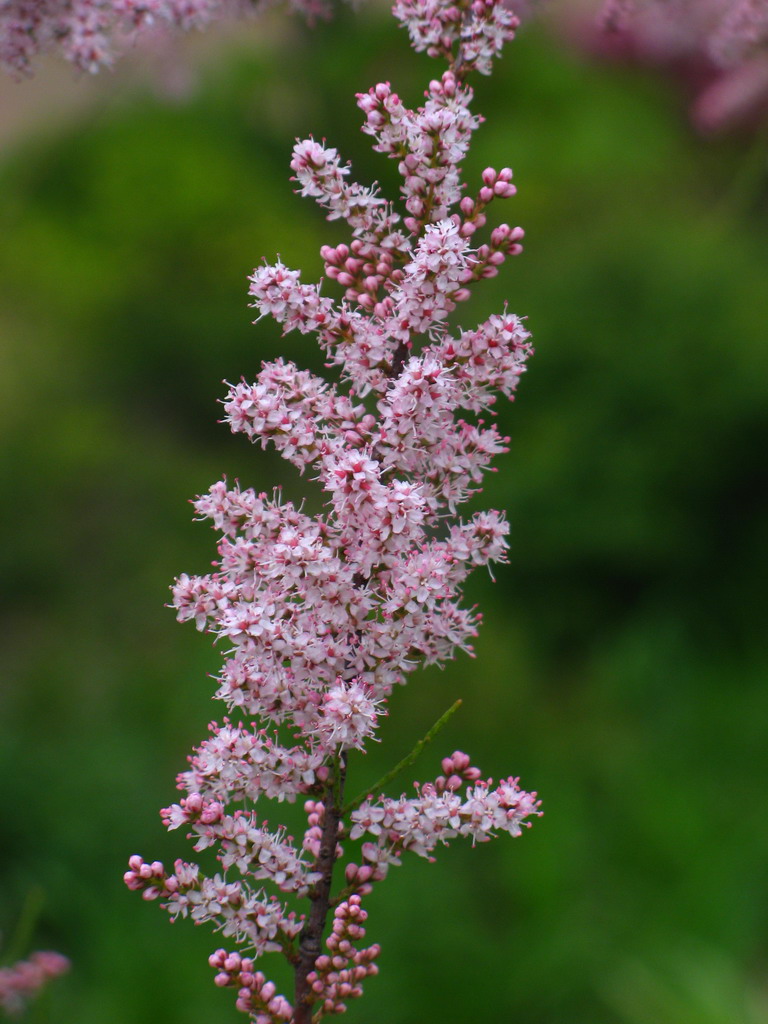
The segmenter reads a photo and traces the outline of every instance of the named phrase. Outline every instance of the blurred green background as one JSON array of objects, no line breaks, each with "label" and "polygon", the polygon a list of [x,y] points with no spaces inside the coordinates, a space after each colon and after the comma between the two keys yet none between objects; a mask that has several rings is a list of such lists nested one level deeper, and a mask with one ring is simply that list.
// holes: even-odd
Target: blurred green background
[{"label": "blurred green background", "polygon": [[[514,773],[544,798],[545,815],[523,839],[442,850],[436,864],[409,860],[369,899],[368,938],[382,944],[381,972],[347,1016],[350,1024],[436,1024],[489,1021],[513,1024],[756,1024],[768,1021],[768,698],[764,636],[768,334],[768,208],[750,137],[707,143],[690,134],[679,94],[647,72],[593,66],[532,28],[511,47],[492,79],[478,82],[476,106],[486,117],[465,172],[472,183],[486,164],[514,166],[519,193],[501,215],[527,228],[527,250],[459,312],[466,328],[504,305],[528,317],[538,350],[515,404],[499,412],[513,445],[477,506],[506,507],[513,525],[511,564],[468,588],[486,616],[474,659],[418,674],[394,698],[381,745],[353,762],[359,789],[401,757],[458,695],[465,705],[417,768],[418,778],[433,777],[440,756],[460,746],[493,777]],[[214,989],[206,956],[220,944],[210,931],[179,923],[124,889],[121,877],[130,853],[168,860],[191,853],[181,833],[165,834],[156,811],[175,798],[174,776],[221,707],[210,700],[219,654],[162,606],[174,574],[207,570],[215,535],[191,519],[188,500],[222,475],[299,498],[310,484],[218,423],[224,380],[250,376],[279,352],[315,369],[322,364],[311,342],[250,321],[244,278],[263,256],[279,255],[312,281],[320,272],[319,246],[346,236],[290,188],[287,165],[294,135],[325,137],[352,160],[358,177],[396,191],[396,169],[367,145],[352,94],[386,78],[413,104],[436,70],[385,17],[370,9],[310,30],[281,21],[273,43],[208,62],[189,94],[172,99],[130,81],[75,117],[16,138],[0,162],[0,408],[3,538],[0,928],[10,936],[29,891],[45,894],[34,945],[66,952],[74,966],[29,1018],[54,1024],[221,1024],[238,1019],[231,992]],[[2,84],[4,101],[15,102],[26,85]]]}]

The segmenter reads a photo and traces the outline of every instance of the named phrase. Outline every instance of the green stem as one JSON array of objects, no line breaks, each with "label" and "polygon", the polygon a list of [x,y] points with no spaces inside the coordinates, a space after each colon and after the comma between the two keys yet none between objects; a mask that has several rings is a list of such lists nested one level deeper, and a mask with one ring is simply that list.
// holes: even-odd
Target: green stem
[{"label": "green stem", "polygon": [[426,745],[430,743],[462,704],[462,700],[458,699],[435,723],[427,733],[414,747],[411,752],[373,786],[361,793],[343,808],[342,816],[345,817],[366,799],[382,791],[397,775],[415,762]]},{"label": "green stem", "polygon": [[29,950],[33,934],[43,908],[44,900],[44,893],[42,887],[36,885],[28,893],[24,902],[20,916],[7,948],[4,952],[3,959],[12,964],[21,959]]}]

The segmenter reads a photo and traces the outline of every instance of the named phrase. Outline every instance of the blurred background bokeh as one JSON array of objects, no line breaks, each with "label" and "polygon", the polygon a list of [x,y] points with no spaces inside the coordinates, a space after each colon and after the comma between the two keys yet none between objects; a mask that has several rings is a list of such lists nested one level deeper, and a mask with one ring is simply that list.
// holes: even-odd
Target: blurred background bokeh
[{"label": "blurred background bokeh", "polygon": [[[472,580],[468,596],[486,615],[473,659],[417,674],[394,696],[380,746],[352,761],[359,789],[395,763],[459,695],[465,704],[415,771],[433,777],[441,755],[460,747],[494,778],[513,772],[543,796],[545,815],[523,839],[442,850],[435,865],[412,858],[369,898],[368,936],[382,944],[381,972],[346,1018],[361,1024],[763,1024],[768,1021],[768,691],[765,630],[768,260],[764,137],[747,132],[705,141],[688,127],[685,96],[650,70],[594,63],[534,24],[510,47],[492,79],[477,82],[476,106],[486,117],[465,171],[472,183],[487,164],[513,166],[519,193],[502,214],[527,230],[527,250],[458,312],[465,328],[504,306],[528,316],[538,351],[514,405],[498,411],[512,445],[476,506],[507,508],[513,527],[510,566]],[[352,94],[386,78],[413,104],[435,71],[380,9],[367,8],[311,29],[280,16],[237,38],[156,60],[151,75],[136,61],[96,82],[73,82],[71,70],[42,64],[33,82],[0,81],[0,383],[2,574],[0,930],[10,937],[30,893],[44,898],[33,945],[62,951],[74,964],[28,1018],[50,1024],[221,1024],[238,1019],[231,992],[215,989],[206,956],[220,944],[211,931],[177,923],[124,888],[121,878],[130,853],[171,861],[191,852],[181,833],[165,834],[156,812],[175,798],[174,776],[221,707],[211,701],[218,652],[162,605],[178,572],[204,572],[214,553],[214,534],[192,520],[188,500],[222,475],[299,498],[311,484],[218,423],[224,380],[255,375],[261,360],[281,355],[319,369],[311,338],[281,337],[272,323],[250,324],[245,277],[264,255],[320,275],[319,245],[344,240],[343,230],[290,190],[287,165],[294,136],[326,137],[352,160],[358,178],[396,192],[396,168],[369,149]]]}]

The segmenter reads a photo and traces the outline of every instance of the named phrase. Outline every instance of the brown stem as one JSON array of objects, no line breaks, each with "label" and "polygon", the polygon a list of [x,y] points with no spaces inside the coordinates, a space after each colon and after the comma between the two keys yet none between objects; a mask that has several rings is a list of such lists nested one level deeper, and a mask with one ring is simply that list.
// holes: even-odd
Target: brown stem
[{"label": "brown stem", "polygon": [[[464,51],[460,33],[456,55],[450,62],[449,69],[461,82],[466,75],[468,70],[464,66]],[[467,3],[464,7],[462,15],[462,29],[467,28],[473,19],[472,3]],[[461,4],[458,8],[461,9]]]},{"label": "brown stem", "polygon": [[393,380],[400,376],[405,364],[409,351],[409,344],[400,340],[394,354],[392,365],[387,374],[388,378]]},{"label": "brown stem", "polygon": [[307,980],[321,951],[321,941],[330,904],[332,877],[342,812],[342,804],[346,770],[346,754],[342,754],[335,768],[333,776],[328,780],[323,798],[324,816],[321,845],[314,869],[322,875],[309,895],[313,905],[299,940],[298,961],[295,972],[295,990],[293,1024],[311,1024],[312,1016],[311,990]]}]

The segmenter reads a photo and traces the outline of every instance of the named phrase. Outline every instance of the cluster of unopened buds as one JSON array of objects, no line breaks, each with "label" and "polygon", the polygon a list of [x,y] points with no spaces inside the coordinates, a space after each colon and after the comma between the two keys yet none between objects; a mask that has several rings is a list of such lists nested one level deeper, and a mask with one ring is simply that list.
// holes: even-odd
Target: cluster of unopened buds
[{"label": "cluster of unopened buds", "polygon": [[313,991],[323,998],[322,1009],[325,1013],[342,1013],[346,1008],[345,1001],[363,995],[362,982],[366,977],[375,975],[379,972],[375,961],[381,951],[377,943],[368,947],[358,948],[365,935],[364,923],[368,913],[362,908],[360,894],[350,895],[336,907],[330,933],[326,941],[327,953],[316,958],[314,968],[307,977],[307,982]]},{"label": "cluster of unopened buds", "polygon": [[292,1007],[285,998],[277,993],[275,984],[267,980],[261,972],[255,971],[253,959],[241,957],[238,953],[219,949],[209,957],[209,964],[217,973],[213,981],[216,985],[222,987],[235,987],[238,991],[236,1005],[237,1009],[250,1015],[256,1024],[272,1024],[291,1021]]},{"label": "cluster of unopened buds", "polygon": [[[460,836],[481,843],[503,832],[517,837],[539,812],[539,801],[512,777],[493,784],[461,750],[442,760],[442,775],[396,798],[383,795],[390,781],[415,760],[433,730],[398,769],[352,800],[345,791],[355,758],[375,737],[393,690],[421,665],[442,664],[471,646],[479,616],[461,605],[461,587],[472,569],[506,560],[508,523],[494,510],[459,519],[457,507],[480,490],[484,474],[508,441],[484,418],[499,394],[512,399],[532,348],[524,321],[504,309],[470,330],[449,327],[449,318],[477,281],[494,276],[507,258],[521,252],[522,229],[503,224],[487,230],[488,205],[515,195],[511,169],[486,168],[474,194],[465,195],[460,166],[481,119],[470,112],[469,71],[487,72],[503,41],[513,37],[516,20],[499,1],[402,0],[394,8],[418,48],[449,59],[449,69],[429,85],[422,107],[408,108],[386,82],[357,97],[376,150],[398,161],[402,207],[352,180],[336,149],[311,139],[296,143],[291,166],[298,189],[351,229],[351,240],[322,247],[326,278],[342,291],[337,300],[280,262],[256,268],[249,281],[253,306],[289,331],[314,334],[340,380],[333,382],[280,359],[263,364],[255,382],[232,384],[223,406],[232,430],[273,449],[317,482],[327,498],[325,514],[311,515],[281,498],[219,482],[193,504],[220,534],[216,569],[206,576],[180,576],[172,591],[178,618],[214,635],[227,648],[215,695],[227,705],[228,717],[214,724],[177,781],[185,796],[161,812],[168,829],[184,828],[197,851],[214,850],[219,870],[211,875],[180,859],[169,873],[161,863],[131,857],[125,883],[149,900],[160,899],[171,916],[209,922],[240,951],[221,949],[211,957],[218,984],[238,989],[237,1006],[259,1024],[314,1024],[326,1015],[342,1013],[376,969],[379,945],[364,945],[365,898],[409,852],[431,860],[439,847]],[[268,826],[260,808],[264,800],[301,802],[306,823],[298,837]],[[293,967],[295,983],[291,1002],[252,966],[258,955],[280,952]],[[346,861],[338,890],[333,887],[334,864]]]}]

